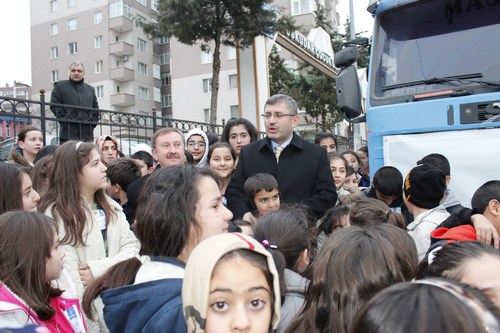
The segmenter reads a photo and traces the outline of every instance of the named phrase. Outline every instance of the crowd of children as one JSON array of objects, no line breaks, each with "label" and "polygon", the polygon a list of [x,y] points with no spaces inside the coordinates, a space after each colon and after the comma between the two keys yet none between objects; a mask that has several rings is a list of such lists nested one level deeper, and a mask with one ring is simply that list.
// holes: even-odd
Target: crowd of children
[{"label": "crowd of children", "polygon": [[305,204],[283,201],[276,175],[256,172],[245,180],[244,189],[249,210],[241,219],[235,219],[227,206],[225,195],[243,147],[259,139],[258,131],[247,119],[235,118],[228,121],[218,142],[213,135],[196,128],[184,134],[175,129],[161,129],[152,137],[152,148],[144,144],[128,158],[121,154],[118,140],[111,135],[101,136],[93,142],[68,141],[60,146],[43,149],[40,130],[30,125],[22,129],[9,162],[0,162],[0,329],[39,326],[50,332],[253,332],[258,333],[309,332],[357,333],[372,332],[439,332],[500,332],[500,254],[496,235],[500,234],[500,180],[492,180],[479,187],[473,195],[469,208],[462,206],[450,188],[450,164],[444,155],[435,153],[422,157],[405,176],[393,166],[381,167],[370,180],[367,146],[355,151],[341,151],[335,136],[330,133],[319,133],[314,142],[325,149],[338,198],[320,219],[316,218]]}]

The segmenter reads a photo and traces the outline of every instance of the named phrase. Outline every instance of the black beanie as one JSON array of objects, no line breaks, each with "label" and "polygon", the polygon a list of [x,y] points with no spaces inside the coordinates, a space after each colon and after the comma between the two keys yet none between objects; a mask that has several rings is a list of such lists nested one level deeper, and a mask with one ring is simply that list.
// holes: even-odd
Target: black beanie
[{"label": "black beanie", "polygon": [[437,207],[444,195],[446,188],[446,176],[441,170],[436,167],[429,164],[424,164],[414,167],[407,175],[404,184],[404,193],[406,200],[420,208],[429,209]]}]

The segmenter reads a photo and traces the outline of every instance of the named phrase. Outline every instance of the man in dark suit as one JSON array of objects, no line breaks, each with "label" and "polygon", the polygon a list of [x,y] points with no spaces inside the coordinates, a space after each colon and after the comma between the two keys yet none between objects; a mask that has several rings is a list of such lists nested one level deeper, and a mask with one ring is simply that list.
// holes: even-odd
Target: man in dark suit
[{"label": "man in dark suit", "polygon": [[298,125],[299,120],[297,103],[289,96],[280,94],[272,96],[266,101],[264,117],[267,136],[263,139],[247,145],[242,148],[235,173],[226,193],[229,209],[233,212],[234,218],[240,218],[251,209],[243,189],[246,179],[256,173],[268,173],[273,175],[277,180],[282,201],[286,203],[302,203],[309,207],[316,218],[322,217],[325,211],[336,204],[337,196],[325,149],[304,140],[294,133],[293,129]]},{"label": "man in dark suit", "polygon": [[[98,109],[99,108],[94,88],[88,84],[84,83],[84,78],[85,72],[83,64],[79,62],[72,62],[69,68],[70,73],[69,80],[62,80],[54,83],[54,88],[51,95],[50,108],[58,120],[60,125],[59,142],[61,144],[69,140],[79,140],[89,142],[93,142],[93,131],[99,120],[99,111],[82,109],[77,107],[82,107]],[[75,106],[75,108],[59,106],[54,104],[63,104]]]}]

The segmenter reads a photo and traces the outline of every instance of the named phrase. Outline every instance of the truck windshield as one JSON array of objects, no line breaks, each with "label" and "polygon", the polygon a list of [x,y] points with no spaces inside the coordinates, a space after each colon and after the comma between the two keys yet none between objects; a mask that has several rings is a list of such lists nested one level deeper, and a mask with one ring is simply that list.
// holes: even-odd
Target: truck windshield
[{"label": "truck windshield", "polygon": [[371,76],[371,88],[372,104],[398,103],[407,100],[416,94],[449,89],[470,89],[472,93],[480,89],[498,89],[498,87],[480,83],[498,83],[500,78],[500,6],[489,5],[490,2],[485,0],[472,2],[463,0],[447,1],[416,1],[409,5],[399,7],[381,14],[378,28],[375,29],[372,57]]}]

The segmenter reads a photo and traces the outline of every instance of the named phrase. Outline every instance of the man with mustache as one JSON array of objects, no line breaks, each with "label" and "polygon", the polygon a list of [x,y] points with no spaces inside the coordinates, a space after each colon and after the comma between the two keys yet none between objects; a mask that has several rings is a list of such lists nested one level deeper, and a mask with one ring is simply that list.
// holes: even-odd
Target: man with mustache
[{"label": "man with mustache", "polygon": [[[187,158],[185,153],[184,136],[181,131],[175,128],[161,128],[154,133],[151,140],[152,144],[152,156],[158,163],[156,169],[161,168],[166,168],[172,166],[181,165],[187,162]],[[141,191],[150,174],[148,174],[132,182],[127,188],[127,195],[128,201],[123,207],[127,212],[127,217],[129,221],[133,221],[135,213],[135,208]]]}]

